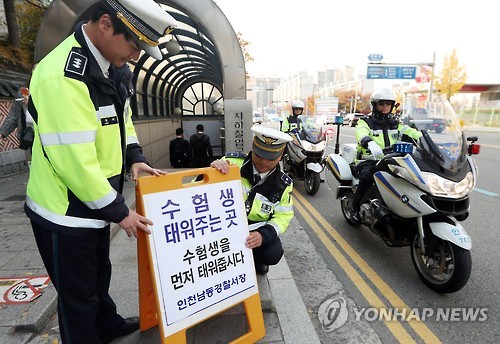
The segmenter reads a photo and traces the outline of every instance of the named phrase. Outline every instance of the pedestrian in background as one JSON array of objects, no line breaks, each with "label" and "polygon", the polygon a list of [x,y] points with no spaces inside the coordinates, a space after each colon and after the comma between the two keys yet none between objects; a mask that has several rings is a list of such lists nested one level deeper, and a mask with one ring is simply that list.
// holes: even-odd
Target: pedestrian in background
[{"label": "pedestrian in background", "polygon": [[197,133],[192,135],[191,135],[189,143],[190,148],[190,152],[191,166],[197,168],[204,167],[208,167],[213,160],[213,152],[209,136],[204,133],[204,126],[201,124],[197,124],[196,129]]},{"label": "pedestrian in background", "polygon": [[25,150],[26,154],[26,160],[30,165],[31,155],[31,148],[33,141],[33,120],[27,109],[27,106],[29,94],[29,90],[25,87],[21,87],[18,92],[10,109],[9,113],[0,127],[0,141],[5,138],[17,128],[18,128],[17,137],[20,143],[19,148]]},{"label": "pedestrian in background", "polygon": [[243,191],[250,234],[246,239],[246,246],[252,250],[256,272],[261,275],[268,274],[269,265],[277,265],[283,255],[283,249],[279,236],[286,231],[294,215],[292,195],[293,185],[293,180],[284,172],[280,168],[279,162],[288,142],[292,140],[291,136],[275,129],[257,126],[251,128],[254,135],[252,150],[248,155],[240,153],[227,153],[225,158],[213,161],[210,165],[223,173],[228,173],[230,162],[240,167],[241,182]]},{"label": "pedestrian in background", "polygon": [[131,118],[129,83],[125,85],[129,73],[121,68],[128,68],[127,61],[138,59],[142,50],[158,60],[163,59],[157,41],[176,26],[176,21],[153,0],[100,0],[90,11],[90,21],[77,24],[75,31],[40,61],[31,79],[28,109],[34,120],[35,136],[32,161],[26,196],[25,211],[30,220],[39,251],[52,282],[58,293],[58,319],[62,343],[108,343],[139,328],[139,319],[135,317],[125,319],[117,313],[116,305],[109,294],[112,266],[109,258],[110,244],[110,223],[117,223],[130,237],[140,230],[150,234],[151,221],[127,207],[122,193],[126,164],[130,165],[133,180],[142,172],[158,176],[165,173],[148,165],[140,147]]},{"label": "pedestrian in background", "polygon": [[189,156],[188,157],[189,151],[189,143],[183,136],[184,132],[182,128],[176,128],[176,138],[170,141],[169,149],[170,155],[170,162],[172,167],[177,168],[186,168],[190,167]]}]

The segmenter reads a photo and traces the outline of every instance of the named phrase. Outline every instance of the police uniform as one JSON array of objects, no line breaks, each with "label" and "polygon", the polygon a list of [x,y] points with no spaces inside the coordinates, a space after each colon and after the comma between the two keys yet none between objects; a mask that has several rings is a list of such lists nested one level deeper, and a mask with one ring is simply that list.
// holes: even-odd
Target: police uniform
[{"label": "police uniform", "polygon": [[289,132],[294,130],[295,129],[299,129],[300,122],[297,116],[293,114],[285,118],[282,124],[281,131],[285,132]]},{"label": "police uniform", "polygon": [[276,130],[259,126],[252,128],[254,135],[252,150],[248,155],[240,153],[226,153],[226,159],[240,167],[241,181],[243,188],[248,222],[250,231],[256,230],[261,234],[263,241],[261,246],[253,249],[254,260],[257,268],[260,265],[276,265],[283,255],[283,251],[279,235],[285,232],[294,214],[292,196],[293,182],[291,178],[281,170],[279,164],[262,177],[255,169],[252,162],[252,157],[255,153],[260,157],[273,160],[280,156],[287,142],[291,140],[290,136]]},{"label": "police uniform", "polygon": [[[119,223],[130,213],[121,194],[124,180],[125,165],[145,161],[132,123],[129,102],[131,91],[131,72],[126,64],[118,69],[112,66],[106,71],[102,69],[109,64],[84,31],[82,22],[73,33],[41,60],[34,71],[30,85],[29,113],[33,116],[35,133],[32,162],[26,196],[25,211],[31,221],[38,248],[51,279],[58,292],[58,309],[61,337],[65,343],[94,343],[107,342],[134,329],[116,312],[116,306],[108,292],[111,276],[111,263],[109,259],[110,222]],[[152,0],[107,0],[102,3],[124,23],[132,38],[142,47],[154,43],[145,52],[161,57],[158,47],[154,44],[167,28],[176,24],[175,20]],[[96,22],[85,24],[95,28]]]},{"label": "police uniform", "polygon": [[[356,128],[356,138],[358,143],[357,150],[357,158],[363,160],[371,157],[371,153],[368,148],[368,143],[372,141],[376,142],[381,147],[390,147],[399,141],[405,141],[410,142],[414,139],[419,139],[423,134],[415,129],[401,123],[396,116],[390,114],[378,119],[377,116],[368,115],[359,119]],[[376,160],[367,160],[358,164],[356,167],[359,177],[359,184],[353,200],[353,210],[358,211],[360,201],[363,195],[372,183],[373,167],[377,162]]]}]

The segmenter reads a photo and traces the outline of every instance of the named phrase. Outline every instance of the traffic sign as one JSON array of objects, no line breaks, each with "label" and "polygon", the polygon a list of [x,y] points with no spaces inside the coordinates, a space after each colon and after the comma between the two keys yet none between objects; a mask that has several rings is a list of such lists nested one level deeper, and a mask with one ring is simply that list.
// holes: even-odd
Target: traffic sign
[{"label": "traffic sign", "polygon": [[383,55],[381,54],[371,54],[368,56],[368,60],[372,62],[378,62],[382,61],[383,57]]},{"label": "traffic sign", "polygon": [[367,79],[415,79],[416,73],[416,66],[407,66],[385,65],[368,65],[367,70]]},{"label": "traffic sign", "polygon": [[19,304],[28,303],[36,299],[42,295],[42,289],[49,285],[50,279],[48,276],[36,276],[32,277],[8,278],[0,278],[0,306],[3,304]]}]

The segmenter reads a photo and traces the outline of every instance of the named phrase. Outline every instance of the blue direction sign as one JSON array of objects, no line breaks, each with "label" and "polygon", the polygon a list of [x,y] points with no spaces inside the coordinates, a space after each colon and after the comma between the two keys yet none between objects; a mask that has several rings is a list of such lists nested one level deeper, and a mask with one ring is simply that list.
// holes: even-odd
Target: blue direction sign
[{"label": "blue direction sign", "polygon": [[383,55],[381,54],[371,54],[368,56],[368,60],[372,62],[378,62],[382,61],[383,57]]},{"label": "blue direction sign", "polygon": [[416,66],[406,66],[384,65],[369,65],[367,68],[367,79],[415,79],[416,75]]}]

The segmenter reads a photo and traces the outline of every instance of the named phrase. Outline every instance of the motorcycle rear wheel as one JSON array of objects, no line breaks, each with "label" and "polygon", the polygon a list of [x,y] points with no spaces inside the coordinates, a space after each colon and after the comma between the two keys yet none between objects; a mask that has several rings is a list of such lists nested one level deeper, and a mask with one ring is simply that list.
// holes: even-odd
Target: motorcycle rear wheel
[{"label": "motorcycle rear wheel", "polygon": [[412,244],[410,246],[412,261],[417,272],[424,283],[433,290],[439,293],[452,293],[458,291],[466,285],[471,273],[472,264],[470,251],[459,247],[448,241],[436,238],[439,242],[434,251],[426,254],[422,254],[419,234],[417,233],[414,237]]},{"label": "motorcycle rear wheel", "polygon": [[305,173],[304,182],[304,186],[306,191],[310,196],[314,195],[318,192],[320,185],[321,180],[320,179],[320,175],[319,173],[307,170]]}]

